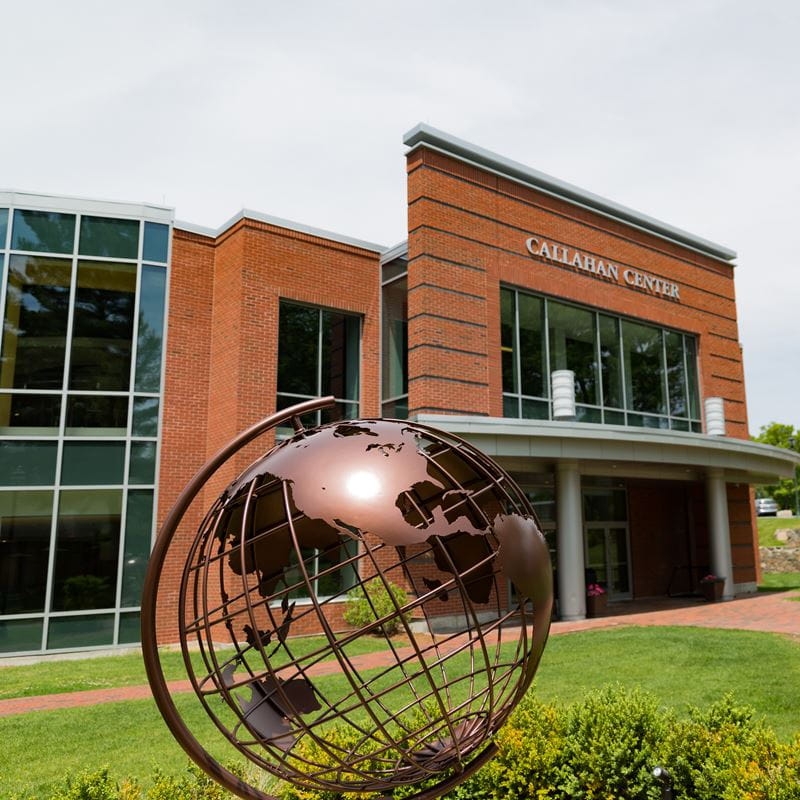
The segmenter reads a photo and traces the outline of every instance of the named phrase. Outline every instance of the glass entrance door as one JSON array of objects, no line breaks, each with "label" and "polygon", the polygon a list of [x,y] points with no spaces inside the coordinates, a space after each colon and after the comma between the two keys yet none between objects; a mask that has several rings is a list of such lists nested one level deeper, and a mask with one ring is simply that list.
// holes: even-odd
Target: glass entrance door
[{"label": "glass entrance door", "polygon": [[587,571],[592,570],[596,581],[605,587],[611,600],[622,600],[631,599],[630,566],[627,523],[614,522],[594,522],[585,524],[585,560]]}]

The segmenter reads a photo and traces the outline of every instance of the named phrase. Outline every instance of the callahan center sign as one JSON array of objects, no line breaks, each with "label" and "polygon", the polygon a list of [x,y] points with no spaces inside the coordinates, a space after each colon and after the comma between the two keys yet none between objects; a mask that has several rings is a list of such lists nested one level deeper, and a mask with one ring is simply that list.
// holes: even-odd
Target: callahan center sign
[{"label": "callahan center sign", "polygon": [[579,269],[588,273],[597,278],[610,280],[647,291],[680,302],[679,286],[674,283],[641,271],[627,267],[622,269],[616,264],[593,257],[575,249],[547,240],[531,236],[525,240],[526,249],[530,254],[550,261]]}]

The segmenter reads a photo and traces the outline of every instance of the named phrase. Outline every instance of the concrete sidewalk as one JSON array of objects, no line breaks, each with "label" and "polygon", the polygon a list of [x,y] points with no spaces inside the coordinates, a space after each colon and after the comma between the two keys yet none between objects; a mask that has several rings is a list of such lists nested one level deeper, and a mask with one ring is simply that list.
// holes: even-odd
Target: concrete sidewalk
[{"label": "concrete sidewalk", "polygon": [[[575,622],[553,622],[550,635],[556,635],[595,629],[633,625],[642,626],[694,626],[770,632],[800,636],[800,602],[793,602],[790,597],[800,597],[798,591],[761,593],[722,603],[707,603],[693,599],[640,601],[610,605],[608,616]],[[149,685],[122,687],[0,700],[0,717],[18,714],[150,698],[151,694]],[[394,659],[385,650],[351,658],[353,666],[359,670],[368,670],[390,665]],[[315,664],[307,670],[311,677],[339,673],[339,664],[335,659]],[[172,694],[190,692],[192,688],[188,680],[170,682],[169,687]],[[397,648],[398,657],[410,657],[414,652],[411,647]],[[449,647],[457,647],[460,640],[453,640]]]}]

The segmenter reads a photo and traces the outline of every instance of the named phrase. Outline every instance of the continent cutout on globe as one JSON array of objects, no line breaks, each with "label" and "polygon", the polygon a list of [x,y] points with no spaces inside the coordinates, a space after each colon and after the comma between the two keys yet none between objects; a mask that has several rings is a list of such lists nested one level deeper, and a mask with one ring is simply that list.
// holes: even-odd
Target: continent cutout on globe
[{"label": "continent cutout on globe", "polygon": [[[436,453],[437,443],[427,440],[421,432],[401,423],[378,420],[330,425],[287,440],[245,471],[225,492],[231,500],[246,492],[252,483],[286,482],[287,499],[278,490],[259,496],[255,510],[254,533],[275,525],[282,515],[284,499],[299,514],[293,524],[300,547],[324,550],[339,545],[341,536],[357,540],[371,532],[388,545],[401,547],[438,540],[433,549],[436,566],[443,572],[470,574],[464,584],[471,601],[485,604],[492,588],[491,548],[486,539],[493,518],[503,512],[494,494],[486,492],[476,501],[464,502],[472,492],[466,489],[479,475],[457,449]],[[284,527],[257,541],[243,552],[245,572],[257,571],[261,577],[264,597],[273,591],[290,564],[293,547],[290,530]],[[239,514],[232,513],[226,528],[232,538],[240,537],[241,505]],[[242,557],[237,549],[229,564],[240,575]],[[469,573],[470,567],[483,561],[487,562]]]}]

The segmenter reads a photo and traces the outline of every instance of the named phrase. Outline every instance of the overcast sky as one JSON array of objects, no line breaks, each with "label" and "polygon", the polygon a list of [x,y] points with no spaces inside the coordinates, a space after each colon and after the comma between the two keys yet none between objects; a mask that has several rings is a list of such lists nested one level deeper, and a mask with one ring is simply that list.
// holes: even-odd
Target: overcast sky
[{"label": "overcast sky", "polygon": [[738,251],[736,282],[752,432],[772,420],[800,425],[800,281],[798,277],[800,158],[800,3],[767,1],[489,2],[485,0],[377,2],[151,2],[28,2],[4,8],[0,187],[171,205],[179,219],[216,227],[243,206],[388,245],[405,238],[406,204],[402,134],[420,120]]}]

